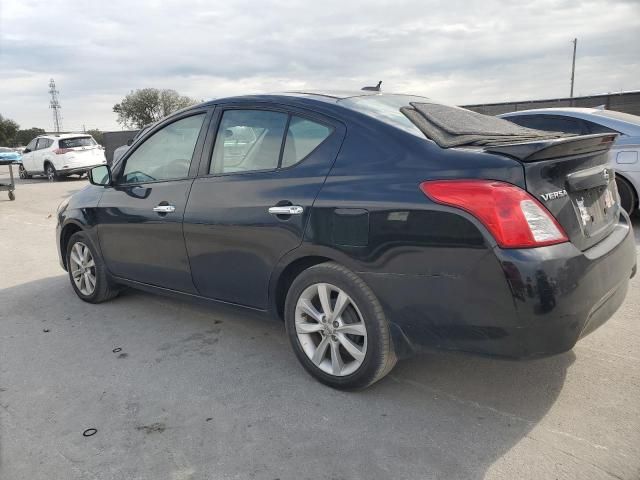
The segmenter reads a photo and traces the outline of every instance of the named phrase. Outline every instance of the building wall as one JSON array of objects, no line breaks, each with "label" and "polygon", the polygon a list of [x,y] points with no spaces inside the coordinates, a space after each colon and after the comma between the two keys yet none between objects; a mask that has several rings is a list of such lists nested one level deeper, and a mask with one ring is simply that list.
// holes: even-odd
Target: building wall
[{"label": "building wall", "polygon": [[604,105],[606,109],[628,113],[640,116],[640,91],[632,91],[613,94],[598,95],[569,98],[510,102],[467,105],[462,107],[478,112],[489,115],[496,115],[509,112],[530,109],[560,107],[596,107]]},{"label": "building wall", "polygon": [[133,130],[129,131],[124,131],[104,132],[103,137],[103,145],[105,148],[105,154],[108,164],[111,165],[115,149],[122,145],[126,145],[129,140],[132,140],[138,131],[139,130]]}]

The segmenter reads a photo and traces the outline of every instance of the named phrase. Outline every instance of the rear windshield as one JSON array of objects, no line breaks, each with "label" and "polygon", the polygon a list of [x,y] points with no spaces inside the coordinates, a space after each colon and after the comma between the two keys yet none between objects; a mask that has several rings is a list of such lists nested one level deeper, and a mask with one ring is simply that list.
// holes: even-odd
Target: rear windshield
[{"label": "rear windshield", "polygon": [[85,147],[97,145],[94,139],[90,136],[86,136],[84,137],[80,137],[63,139],[59,140],[59,148],[66,148]]},{"label": "rear windshield", "polygon": [[568,136],[558,132],[547,132],[526,128],[496,117],[484,115],[465,109],[435,103],[425,97],[402,95],[372,95],[370,96],[352,97],[337,102],[344,106],[360,112],[417,136],[430,139],[443,148],[462,146],[486,146],[534,140],[540,140]]},{"label": "rear windshield", "polygon": [[460,146],[494,146],[522,142],[561,138],[573,135],[556,132],[549,132],[527,128],[497,117],[485,115],[462,108],[427,102],[411,102],[409,106],[401,107],[401,112],[427,137],[443,148],[448,148]]},{"label": "rear windshield", "polygon": [[424,137],[423,133],[401,112],[401,108],[409,105],[411,101],[422,102],[429,100],[423,97],[400,95],[388,95],[384,96],[370,95],[366,96],[352,97],[338,101],[338,103],[343,106],[355,110],[420,137]]},{"label": "rear windshield", "polygon": [[15,151],[9,148],[4,147],[0,147],[0,153],[14,152],[12,151]]}]

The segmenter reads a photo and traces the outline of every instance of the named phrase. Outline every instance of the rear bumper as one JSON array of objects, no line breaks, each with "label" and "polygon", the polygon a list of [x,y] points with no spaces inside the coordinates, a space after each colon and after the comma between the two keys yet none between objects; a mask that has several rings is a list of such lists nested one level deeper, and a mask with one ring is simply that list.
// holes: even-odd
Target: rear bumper
[{"label": "rear bumper", "polygon": [[69,175],[74,174],[85,173],[93,168],[97,166],[106,165],[106,163],[100,163],[91,165],[83,166],[72,166],[68,168],[63,168],[59,169],[57,173],[60,175]]},{"label": "rear bumper", "polygon": [[570,350],[578,340],[606,322],[621,305],[625,297],[630,279],[636,272],[636,245],[628,217],[624,214],[613,233],[591,249],[582,252],[569,243],[533,249],[503,250],[496,247],[470,268],[459,274],[449,272],[445,275],[391,275],[362,273],[363,277],[379,297],[391,322],[395,344],[401,355],[426,348],[440,348],[516,358],[527,358],[551,355]]}]

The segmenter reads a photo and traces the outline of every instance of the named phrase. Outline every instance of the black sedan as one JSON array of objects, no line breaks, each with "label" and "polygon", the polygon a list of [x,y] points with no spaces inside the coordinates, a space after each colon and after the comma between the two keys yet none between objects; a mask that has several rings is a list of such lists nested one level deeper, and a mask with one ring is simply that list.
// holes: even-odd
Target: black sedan
[{"label": "black sedan", "polygon": [[606,321],[621,304],[636,268],[635,246],[628,216],[620,208],[613,173],[607,165],[607,152],[616,136],[609,134],[573,136],[527,129],[509,122],[432,102],[428,98],[372,92],[340,93],[315,92],[237,97],[200,104],[167,117],[142,135],[115,165],[93,168],[90,185],[61,204],[58,211],[57,241],[62,266],[68,271],[72,287],[81,299],[95,304],[114,297],[125,286],[244,308],[283,319],[294,351],[303,366],[320,381],[337,388],[363,388],[384,377],[399,359],[429,347],[527,359],[567,351],[582,337]]}]

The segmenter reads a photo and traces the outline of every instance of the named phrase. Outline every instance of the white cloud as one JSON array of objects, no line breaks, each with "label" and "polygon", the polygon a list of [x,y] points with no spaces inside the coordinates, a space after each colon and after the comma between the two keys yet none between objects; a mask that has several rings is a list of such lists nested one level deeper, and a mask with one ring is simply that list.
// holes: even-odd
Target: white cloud
[{"label": "white cloud", "polygon": [[640,35],[635,22],[640,16],[640,4],[636,1],[575,1],[563,0],[438,2],[423,0],[349,2],[330,0],[323,2],[267,0],[213,2],[197,0],[80,2],[69,0],[46,1],[3,0],[0,21],[0,112],[26,127],[51,125],[47,88],[50,76],[57,80],[66,128],[97,127],[104,129],[118,128],[111,109],[129,90],[146,87],[173,88],[181,93],[204,99],[246,93],[306,88],[358,88],[381,79],[386,90],[423,94],[455,104],[561,96],[568,95],[572,37],[579,37],[575,92],[583,94],[640,88]]}]

